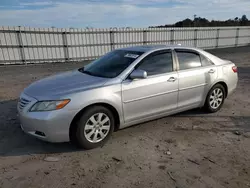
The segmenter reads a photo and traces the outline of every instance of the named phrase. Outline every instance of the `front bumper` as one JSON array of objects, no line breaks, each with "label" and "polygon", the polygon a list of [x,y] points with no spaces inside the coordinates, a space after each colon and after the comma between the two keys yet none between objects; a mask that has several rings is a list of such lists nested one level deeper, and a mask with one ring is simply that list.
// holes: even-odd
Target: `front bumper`
[{"label": "front bumper", "polygon": [[21,127],[24,132],[37,138],[45,141],[52,142],[67,142],[70,140],[69,137],[69,130],[71,122],[72,121],[75,114],[75,112],[64,109],[52,111],[42,112],[29,112],[29,110],[37,101],[37,100],[25,94],[22,94],[20,98],[23,98],[30,102],[24,107],[20,108],[20,101],[17,108],[18,110]]}]

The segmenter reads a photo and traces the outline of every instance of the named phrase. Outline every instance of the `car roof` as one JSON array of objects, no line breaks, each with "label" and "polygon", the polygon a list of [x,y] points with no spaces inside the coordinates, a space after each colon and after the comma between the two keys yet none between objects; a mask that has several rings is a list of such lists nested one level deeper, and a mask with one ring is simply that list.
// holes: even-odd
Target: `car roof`
[{"label": "car roof", "polygon": [[135,51],[144,52],[148,52],[157,50],[168,49],[174,48],[177,49],[179,48],[184,49],[189,49],[198,50],[198,49],[191,47],[184,46],[180,45],[144,45],[140,46],[135,46],[118,49],[121,50]]}]

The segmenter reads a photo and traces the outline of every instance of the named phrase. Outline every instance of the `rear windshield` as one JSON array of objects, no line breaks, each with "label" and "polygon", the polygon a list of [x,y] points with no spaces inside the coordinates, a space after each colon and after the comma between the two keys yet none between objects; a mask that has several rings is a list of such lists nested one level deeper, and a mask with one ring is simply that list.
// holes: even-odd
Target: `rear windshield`
[{"label": "rear windshield", "polygon": [[116,77],[121,73],[132,63],[139,57],[144,53],[142,52],[132,51],[120,50],[117,50],[110,52],[96,60],[84,67],[84,69],[79,69],[81,72],[95,76],[101,77],[112,78]]}]

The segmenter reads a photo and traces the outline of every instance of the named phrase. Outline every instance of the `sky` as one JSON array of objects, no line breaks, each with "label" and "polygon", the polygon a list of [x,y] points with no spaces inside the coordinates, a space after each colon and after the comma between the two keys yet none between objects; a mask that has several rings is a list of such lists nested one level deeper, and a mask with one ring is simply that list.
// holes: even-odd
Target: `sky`
[{"label": "sky", "polygon": [[184,19],[187,18],[193,19],[193,16],[204,17],[210,20],[223,20],[231,18],[240,17],[245,13],[249,19],[250,15],[250,0],[42,0],[0,0],[0,26],[52,27],[63,28],[84,28],[88,27],[99,28],[122,27],[134,27],[138,28],[158,25],[171,24]]}]

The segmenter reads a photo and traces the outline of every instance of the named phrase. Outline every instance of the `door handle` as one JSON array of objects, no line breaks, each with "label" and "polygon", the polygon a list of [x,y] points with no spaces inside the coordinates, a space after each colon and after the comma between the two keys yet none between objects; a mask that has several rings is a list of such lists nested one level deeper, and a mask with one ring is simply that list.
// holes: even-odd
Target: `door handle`
[{"label": "door handle", "polygon": [[174,82],[178,79],[174,77],[170,77],[168,80],[168,82]]},{"label": "door handle", "polygon": [[210,73],[214,73],[216,71],[213,69],[211,69],[207,72]]}]

